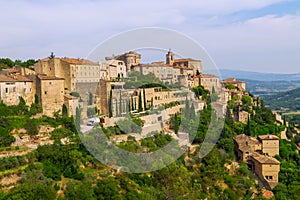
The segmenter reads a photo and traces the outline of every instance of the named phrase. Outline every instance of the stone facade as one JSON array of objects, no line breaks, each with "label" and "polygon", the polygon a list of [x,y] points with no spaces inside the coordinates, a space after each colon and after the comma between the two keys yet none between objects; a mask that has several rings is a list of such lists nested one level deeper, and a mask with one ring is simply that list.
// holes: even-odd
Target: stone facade
[{"label": "stone facade", "polygon": [[105,63],[107,66],[108,75],[110,79],[114,79],[118,78],[127,77],[127,74],[125,62],[121,60],[111,59],[110,60],[106,60]]},{"label": "stone facade", "polygon": [[[280,170],[280,162],[271,156],[273,156],[279,153],[279,138],[274,135],[266,135],[260,136],[256,138],[242,134],[234,137],[235,147],[235,151],[238,160],[242,161],[247,163],[252,170],[267,187],[273,189],[278,183],[278,174]],[[261,152],[269,155],[263,155],[259,153]]]},{"label": "stone facade", "polygon": [[238,81],[234,78],[228,78],[224,80],[223,79],[222,83],[224,86],[228,84],[230,84],[237,87],[238,90],[242,91],[246,90],[246,83],[242,81]]},{"label": "stone facade", "polygon": [[222,86],[221,85],[219,77],[215,76],[216,75],[206,74],[199,74],[201,75],[194,76],[194,86],[199,86],[199,85],[203,86],[203,87],[211,92],[213,91],[213,87],[216,93],[218,93],[221,89]]},{"label": "stone facade", "polygon": [[24,76],[17,74],[12,74],[8,75],[0,74],[0,100],[2,100],[5,104],[10,106],[19,104],[19,97],[22,97],[25,101],[28,106],[30,106],[34,101],[34,96],[35,94],[33,88],[34,86],[32,80]]},{"label": "stone facade", "polygon": [[64,79],[53,76],[47,76],[39,75],[37,76],[36,85],[36,89],[40,104],[42,105],[43,110],[43,114],[49,116],[53,116],[53,113],[60,110],[61,112],[64,101]]},{"label": "stone facade", "polygon": [[66,94],[65,96],[64,94],[64,104],[67,108],[68,114],[68,116],[75,116],[76,114],[76,108],[80,107],[79,106],[79,98]]},{"label": "stone facade", "polygon": [[270,135],[265,135],[257,137],[262,144],[262,152],[271,156],[279,155],[279,138],[277,136],[269,134]]},{"label": "stone facade", "polygon": [[131,71],[131,67],[135,66],[140,64],[141,60],[141,55],[135,52],[131,51],[117,56],[114,56],[110,58],[107,59],[115,59],[120,60],[124,62],[127,68],[127,72],[130,72]]},{"label": "stone facade", "polygon": [[44,74],[48,76],[55,76],[59,78],[64,78],[64,87],[65,93],[68,93],[76,91],[76,84],[79,83],[95,82],[99,82],[100,76],[100,64],[92,62],[88,60],[83,59],[67,58],[47,58],[38,61],[35,65],[34,68],[37,74]]},{"label": "stone facade", "polygon": [[258,154],[259,153],[253,153],[250,157],[250,161],[252,169],[252,170],[259,178],[268,188],[273,189],[278,183],[278,174],[280,170],[280,162],[274,158]]}]

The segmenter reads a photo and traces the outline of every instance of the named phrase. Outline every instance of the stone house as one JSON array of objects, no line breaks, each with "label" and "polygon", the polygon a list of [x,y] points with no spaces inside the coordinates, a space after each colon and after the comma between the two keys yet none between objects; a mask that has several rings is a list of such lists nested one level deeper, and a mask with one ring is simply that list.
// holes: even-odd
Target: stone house
[{"label": "stone house", "polygon": [[237,87],[238,90],[242,91],[246,90],[246,83],[242,81],[238,81],[234,78],[228,78],[224,80],[223,79],[222,83],[224,86],[230,84],[236,87]]},{"label": "stone house", "polygon": [[272,189],[278,184],[278,174],[280,170],[280,162],[271,156],[273,156],[279,153],[279,138],[274,135],[263,135],[256,138],[254,137],[248,136],[244,134],[240,134],[234,138],[235,148],[235,152],[238,160],[247,163],[249,168],[254,172],[265,186]]},{"label": "stone house", "polygon": [[39,101],[42,106],[43,110],[43,114],[49,116],[53,116],[53,113],[60,110],[61,112],[64,101],[64,79],[53,76],[38,75],[36,78],[36,90]]},{"label": "stone house", "polygon": [[200,86],[200,85],[204,87],[204,89],[206,89],[212,92],[214,87],[215,92],[218,93],[221,89],[221,85],[219,77],[218,77],[214,75],[208,74],[201,74],[193,77],[194,81],[194,86]]},{"label": "stone house", "polygon": [[280,170],[280,162],[277,160],[275,158],[259,154],[260,153],[254,153],[250,156],[250,160],[249,163],[251,164],[252,170],[259,178],[263,183],[265,185],[270,189],[273,189],[278,183],[278,174]]},{"label": "stone house", "polygon": [[130,51],[128,52],[127,52],[123,54],[115,56],[109,57],[107,58],[108,60],[113,59],[120,60],[124,62],[126,66],[127,72],[129,72],[131,71],[131,67],[138,65],[141,63],[141,54],[135,53],[137,52]]},{"label": "stone house", "polygon": [[269,154],[267,155],[272,156],[279,155],[279,139],[278,137],[274,135],[269,134],[267,135],[258,136],[258,139],[262,145],[262,152],[265,154]]},{"label": "stone house", "polygon": [[4,102],[5,104],[10,106],[19,104],[19,97],[21,97],[25,100],[26,104],[26,105],[30,106],[34,101],[34,96],[35,94],[33,88],[34,86],[32,80],[31,80],[27,77],[14,73],[16,74],[0,74],[0,100]]}]

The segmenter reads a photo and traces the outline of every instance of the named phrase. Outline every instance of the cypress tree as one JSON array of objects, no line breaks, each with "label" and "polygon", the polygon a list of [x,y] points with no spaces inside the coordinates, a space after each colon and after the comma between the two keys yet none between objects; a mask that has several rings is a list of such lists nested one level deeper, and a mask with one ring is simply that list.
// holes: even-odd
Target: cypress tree
[{"label": "cypress tree", "polygon": [[134,105],[134,101],[132,96],[131,99],[131,109],[132,111],[135,110]]},{"label": "cypress tree", "polygon": [[174,121],[174,129],[176,136],[178,134],[179,126],[178,118],[176,113],[175,112]]},{"label": "cypress tree", "polygon": [[129,114],[131,110],[130,101],[126,100],[127,110],[128,115]]},{"label": "cypress tree", "polygon": [[110,90],[109,104],[109,117],[112,117],[112,90]]},{"label": "cypress tree", "polygon": [[139,92],[138,101],[138,112],[144,111],[143,110],[142,101],[141,92]]},{"label": "cypress tree", "polygon": [[62,115],[63,117],[67,117],[68,115],[68,113],[67,108],[65,104],[63,104],[62,109]]},{"label": "cypress tree", "polygon": [[190,111],[190,119],[195,119],[195,108],[193,103],[192,103]]},{"label": "cypress tree", "polygon": [[121,115],[123,111],[122,106],[122,94],[120,90],[120,97],[119,101],[120,99],[119,104],[119,109],[120,115]]},{"label": "cypress tree", "polygon": [[144,110],[146,110],[146,98],[145,89],[143,87],[143,97],[144,103],[143,101],[144,105]]},{"label": "cypress tree", "polygon": [[189,102],[186,96],[185,105],[185,109],[184,113],[185,111],[184,115],[187,120],[189,117],[190,110],[189,112],[190,109]]},{"label": "cypress tree", "polygon": [[250,116],[248,115],[247,129],[247,135],[251,136],[251,131],[250,120]]},{"label": "cypress tree", "polygon": [[76,112],[75,121],[75,126],[78,132],[79,132],[80,128],[80,122],[81,120],[80,113],[81,115],[80,110],[77,106],[76,108]]},{"label": "cypress tree", "polygon": [[116,117],[119,116],[118,105],[116,100],[115,104],[116,110]]}]

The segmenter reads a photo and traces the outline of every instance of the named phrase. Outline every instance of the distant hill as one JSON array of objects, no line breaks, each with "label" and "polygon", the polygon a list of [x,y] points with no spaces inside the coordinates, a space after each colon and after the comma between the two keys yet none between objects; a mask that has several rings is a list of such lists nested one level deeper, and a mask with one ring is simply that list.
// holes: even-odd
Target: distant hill
[{"label": "distant hill", "polygon": [[271,108],[273,110],[279,110],[283,108],[285,108],[289,110],[290,111],[300,111],[300,88],[295,89],[290,91],[279,93],[275,95],[262,96],[262,98],[265,100],[265,104]]},{"label": "distant hill", "polygon": [[262,95],[268,95],[277,94],[281,92],[284,92],[295,89],[300,88],[300,80],[298,81],[262,81],[243,79],[238,79],[246,82],[246,89],[250,91],[251,91],[252,94],[261,96]]},{"label": "distant hill", "polygon": [[228,78],[234,77],[238,79],[244,79],[262,81],[300,81],[300,73],[296,74],[285,74],[267,73],[263,73],[246,71],[234,70],[220,69],[221,78],[223,79]]}]

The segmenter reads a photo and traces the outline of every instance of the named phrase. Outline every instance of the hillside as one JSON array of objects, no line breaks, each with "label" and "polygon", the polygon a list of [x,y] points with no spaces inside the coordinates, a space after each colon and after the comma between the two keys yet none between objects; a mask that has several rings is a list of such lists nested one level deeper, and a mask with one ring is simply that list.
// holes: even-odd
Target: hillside
[{"label": "hillside", "polygon": [[275,95],[264,96],[262,97],[265,101],[266,105],[270,107],[270,108],[274,110],[287,109],[290,111],[299,111],[300,109],[300,88],[299,88],[285,92],[280,93]]},{"label": "hillside", "polygon": [[246,71],[236,70],[220,69],[220,72],[222,79],[228,78],[235,77],[238,79],[245,79],[263,81],[295,81],[300,80],[300,74],[286,74],[268,73],[263,73]]},{"label": "hillside", "polygon": [[274,95],[283,92],[285,92],[296,89],[300,87],[300,80],[298,81],[263,81],[244,79],[239,79],[247,83],[246,84],[247,90],[251,91],[252,94],[257,95]]}]

